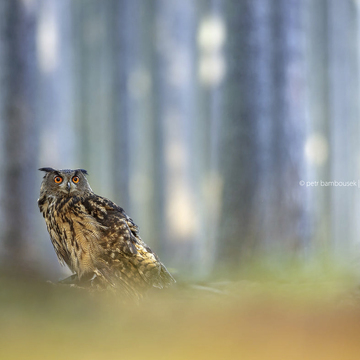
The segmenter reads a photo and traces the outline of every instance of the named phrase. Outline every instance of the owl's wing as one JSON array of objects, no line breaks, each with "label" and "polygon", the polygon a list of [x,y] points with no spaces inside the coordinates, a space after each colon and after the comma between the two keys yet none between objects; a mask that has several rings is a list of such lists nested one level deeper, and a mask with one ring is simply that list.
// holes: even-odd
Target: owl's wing
[{"label": "owl's wing", "polygon": [[94,198],[87,200],[91,206],[90,214],[105,228],[100,243],[108,256],[114,262],[118,262],[118,267],[126,267],[123,272],[128,275],[135,272],[139,274],[144,281],[150,285],[161,288],[169,285],[175,281],[154,252],[140,239],[138,227],[131,218],[127,216],[123,209],[107,199],[94,195]]},{"label": "owl's wing", "polygon": [[133,258],[133,262],[137,263],[139,273],[141,274],[145,281],[149,283],[153,286],[161,289],[170,285],[176,282],[175,280],[166,268],[164,264],[161,263],[158,257],[141,239],[139,235],[139,231],[138,227],[131,218],[127,217],[127,223],[132,234],[136,240],[135,245],[137,250],[137,254]]},{"label": "owl's wing", "polygon": [[102,235],[99,240],[100,244],[105,250],[112,249],[117,252],[129,255],[138,253],[135,245],[136,239],[133,235],[132,231],[138,231],[135,223],[130,230],[128,221],[131,220],[125,213],[123,209],[107,199],[97,195],[93,194],[85,199],[83,203],[85,210],[102,228]]}]

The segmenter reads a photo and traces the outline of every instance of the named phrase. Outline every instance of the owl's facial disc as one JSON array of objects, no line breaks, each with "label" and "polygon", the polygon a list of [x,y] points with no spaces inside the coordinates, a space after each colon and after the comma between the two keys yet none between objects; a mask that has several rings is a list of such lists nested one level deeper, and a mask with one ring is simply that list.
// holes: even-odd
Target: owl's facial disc
[{"label": "owl's facial disc", "polygon": [[77,196],[82,196],[87,193],[92,191],[86,178],[87,172],[82,169],[77,169],[73,170],[69,169],[57,170],[50,168],[42,168],[39,170],[46,172],[41,187],[40,194],[46,193],[47,195],[64,197]]},{"label": "owl's facial disc", "polygon": [[65,177],[59,175],[55,175],[53,179],[56,185],[57,184],[60,191],[66,193],[66,194],[70,194],[74,189],[75,191],[75,187],[72,180],[65,175]]}]

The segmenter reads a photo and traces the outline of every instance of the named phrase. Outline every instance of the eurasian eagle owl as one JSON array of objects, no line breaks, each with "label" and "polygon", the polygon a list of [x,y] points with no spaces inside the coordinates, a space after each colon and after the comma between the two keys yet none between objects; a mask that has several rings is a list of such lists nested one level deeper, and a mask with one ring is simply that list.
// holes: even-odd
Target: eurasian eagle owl
[{"label": "eurasian eagle owl", "polygon": [[45,220],[50,237],[60,263],[66,264],[74,274],[71,278],[76,282],[102,288],[113,288],[118,289],[130,296],[140,297],[145,289],[153,287],[161,288],[169,286],[175,280],[160,261],[158,257],[140,238],[138,228],[131,218],[127,216],[123,209],[111,201],[94,193],[86,179],[87,171],[82,169],[70,170],[57,170],[50,168],[40,168],[46,173],[42,181],[38,205]]}]

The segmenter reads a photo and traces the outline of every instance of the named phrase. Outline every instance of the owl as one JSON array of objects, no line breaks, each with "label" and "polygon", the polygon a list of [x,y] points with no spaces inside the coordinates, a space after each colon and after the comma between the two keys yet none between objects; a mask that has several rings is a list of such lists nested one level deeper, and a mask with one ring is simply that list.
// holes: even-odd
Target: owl
[{"label": "owl", "polygon": [[86,178],[87,171],[83,169],[69,170],[56,170],[52,168],[40,168],[45,174],[42,182],[38,202],[39,209],[43,216],[54,248],[60,263],[68,266],[74,275],[64,281],[102,289],[116,289],[129,296],[139,298],[150,288],[163,288],[173,284],[175,280],[160,261],[158,257],[140,238],[138,227],[122,208],[106,198],[95,194],[92,190]]}]

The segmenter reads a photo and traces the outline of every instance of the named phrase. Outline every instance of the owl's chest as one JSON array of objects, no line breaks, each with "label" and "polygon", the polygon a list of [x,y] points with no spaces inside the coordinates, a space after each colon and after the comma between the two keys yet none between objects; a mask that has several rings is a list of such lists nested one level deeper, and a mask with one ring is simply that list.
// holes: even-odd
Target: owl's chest
[{"label": "owl's chest", "polygon": [[44,215],[48,231],[52,242],[58,257],[61,263],[66,263],[72,270],[80,275],[84,273],[93,271],[96,267],[95,260],[100,257],[101,248],[98,241],[101,236],[100,232],[96,223],[88,214],[84,212],[80,204],[73,204],[69,199],[68,203],[54,201],[49,203],[47,208],[44,208]]},{"label": "owl's chest", "polygon": [[76,235],[73,229],[72,222],[69,211],[66,213],[60,210],[58,205],[55,201],[44,205],[43,212],[48,232],[53,245],[57,255],[61,263],[66,263],[73,271],[73,263],[72,259],[75,255],[76,245]]}]

